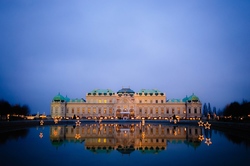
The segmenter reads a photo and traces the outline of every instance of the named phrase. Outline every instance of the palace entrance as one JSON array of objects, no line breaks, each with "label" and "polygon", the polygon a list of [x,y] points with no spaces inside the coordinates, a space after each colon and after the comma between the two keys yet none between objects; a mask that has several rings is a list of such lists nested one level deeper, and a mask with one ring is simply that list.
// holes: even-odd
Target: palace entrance
[{"label": "palace entrance", "polygon": [[116,115],[118,119],[125,119],[123,120],[134,118],[134,109],[129,109],[131,110],[125,109],[117,109],[116,111]]},{"label": "palace entrance", "polygon": [[123,88],[117,92],[118,96],[117,98],[117,102],[114,107],[116,110],[115,114],[118,119],[130,119],[135,117],[135,113],[134,108],[135,110],[134,93],[136,93],[129,88]]}]

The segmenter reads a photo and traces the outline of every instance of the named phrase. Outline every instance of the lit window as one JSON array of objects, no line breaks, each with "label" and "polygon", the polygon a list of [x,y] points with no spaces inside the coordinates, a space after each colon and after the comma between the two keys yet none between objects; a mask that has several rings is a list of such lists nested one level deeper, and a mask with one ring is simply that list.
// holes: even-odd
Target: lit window
[{"label": "lit window", "polygon": [[104,100],[104,103],[107,103],[107,100]]},{"label": "lit window", "polygon": [[102,103],[101,100],[98,100],[98,103]]}]

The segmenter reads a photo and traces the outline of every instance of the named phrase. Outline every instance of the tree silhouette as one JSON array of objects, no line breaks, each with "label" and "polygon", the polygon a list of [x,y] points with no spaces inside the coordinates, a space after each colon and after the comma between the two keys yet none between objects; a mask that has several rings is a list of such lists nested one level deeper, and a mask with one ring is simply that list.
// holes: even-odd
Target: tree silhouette
[{"label": "tree silhouette", "polygon": [[203,108],[203,115],[207,116],[208,112],[207,106],[206,103],[204,103]]},{"label": "tree silhouette", "polygon": [[26,105],[21,106],[17,104],[12,106],[9,104],[10,103],[4,100],[0,100],[0,114],[1,116],[5,116],[5,117],[9,114],[10,116],[15,114],[18,115],[28,115],[30,112],[30,110],[28,106]]},{"label": "tree silhouette", "polygon": [[223,113],[224,116],[232,116],[232,118],[246,117],[247,118],[250,113],[250,102],[245,101],[243,100],[242,104],[241,104],[237,102],[236,101],[231,103],[224,108]]}]

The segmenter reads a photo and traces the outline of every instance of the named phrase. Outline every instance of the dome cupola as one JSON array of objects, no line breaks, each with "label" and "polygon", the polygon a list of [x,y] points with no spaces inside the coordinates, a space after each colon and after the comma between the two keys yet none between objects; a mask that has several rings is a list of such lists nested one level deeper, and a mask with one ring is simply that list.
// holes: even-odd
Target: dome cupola
[{"label": "dome cupola", "polygon": [[53,101],[60,102],[58,101],[63,102],[65,101],[65,99],[59,92],[58,95],[56,95],[53,99]]},{"label": "dome cupola", "polygon": [[188,97],[188,102],[198,102],[199,100],[199,99],[195,94],[194,96],[194,92],[192,95]]}]

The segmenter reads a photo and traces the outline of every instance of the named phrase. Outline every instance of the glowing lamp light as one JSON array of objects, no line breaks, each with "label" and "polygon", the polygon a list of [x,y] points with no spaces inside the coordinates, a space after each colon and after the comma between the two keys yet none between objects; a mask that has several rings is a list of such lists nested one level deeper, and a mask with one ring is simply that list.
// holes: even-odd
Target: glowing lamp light
[{"label": "glowing lamp light", "polygon": [[43,136],[43,134],[44,133],[40,132],[39,136],[42,140]]},{"label": "glowing lamp light", "polygon": [[43,125],[44,123],[44,121],[42,119],[40,122],[40,125]]},{"label": "glowing lamp light", "polygon": [[198,123],[199,126],[203,126],[204,124],[205,123],[200,120]]},{"label": "glowing lamp light", "polygon": [[212,143],[210,138],[206,138],[205,144],[207,144],[207,146],[211,145]]},{"label": "glowing lamp light", "polygon": [[55,125],[56,124],[58,123],[58,119],[55,118],[54,121]]},{"label": "glowing lamp light", "polygon": [[210,125],[207,121],[204,125],[205,129],[210,129],[211,123]]},{"label": "glowing lamp light", "polygon": [[205,140],[204,139],[204,136],[203,135],[199,135],[198,139],[201,141]]},{"label": "glowing lamp light", "polygon": [[76,134],[75,137],[77,140],[81,138],[80,134]]},{"label": "glowing lamp light", "polygon": [[80,126],[81,122],[78,120],[74,123],[76,123],[76,126]]}]

